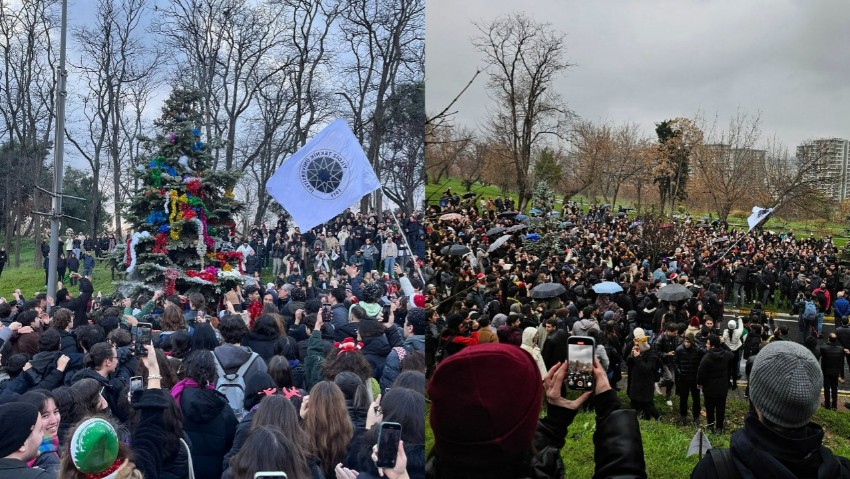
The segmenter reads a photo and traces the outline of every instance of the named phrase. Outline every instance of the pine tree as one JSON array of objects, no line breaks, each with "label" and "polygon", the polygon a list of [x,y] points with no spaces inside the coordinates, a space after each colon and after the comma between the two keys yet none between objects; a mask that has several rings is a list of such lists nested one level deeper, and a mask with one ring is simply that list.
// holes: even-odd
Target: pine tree
[{"label": "pine tree", "polygon": [[553,215],[555,200],[555,193],[546,181],[539,181],[536,186],[532,198],[532,207],[541,211],[537,216],[528,220],[530,229],[523,242],[526,249],[531,253],[539,257],[546,258],[560,253],[563,249],[561,219]]},{"label": "pine tree", "polygon": [[233,191],[240,173],[214,169],[208,146],[201,139],[202,115],[200,111],[200,94],[194,90],[174,89],[165,103],[161,118],[154,122],[158,132],[156,138],[146,140],[149,151],[156,151],[145,163],[137,166],[134,172],[139,185],[130,198],[126,218],[133,226],[134,233],[127,241],[122,263],[128,272],[126,278],[118,287],[125,296],[164,289],[166,294],[183,294],[199,291],[209,299],[236,283],[241,283],[241,254],[234,252],[217,252],[223,239],[235,234],[234,214],[242,210],[243,205],[234,198]]}]

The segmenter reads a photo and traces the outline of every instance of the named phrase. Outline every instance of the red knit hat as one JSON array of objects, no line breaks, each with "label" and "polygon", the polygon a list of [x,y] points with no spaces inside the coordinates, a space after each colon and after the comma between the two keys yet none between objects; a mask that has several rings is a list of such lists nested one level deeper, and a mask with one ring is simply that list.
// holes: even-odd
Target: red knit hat
[{"label": "red knit hat", "polygon": [[699,317],[695,316],[694,316],[690,319],[689,326],[695,327],[699,327],[700,325],[700,321]]},{"label": "red knit hat", "polygon": [[413,302],[415,306],[420,308],[424,308],[426,303],[426,299],[424,295],[420,294],[417,294],[413,295]]},{"label": "red knit hat", "polygon": [[500,344],[484,344],[467,347],[443,361],[435,371],[429,384],[428,392],[431,402],[430,420],[434,435],[434,451],[441,460],[462,467],[474,467],[480,465],[492,465],[493,461],[510,462],[530,450],[539,417],[543,390],[540,372],[530,354],[512,345]]}]

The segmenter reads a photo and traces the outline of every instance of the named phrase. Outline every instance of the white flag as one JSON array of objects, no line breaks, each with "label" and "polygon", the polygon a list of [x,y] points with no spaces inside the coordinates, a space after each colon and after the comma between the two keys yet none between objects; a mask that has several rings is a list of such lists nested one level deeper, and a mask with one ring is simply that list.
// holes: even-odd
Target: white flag
[{"label": "white flag", "polygon": [[767,217],[773,212],[773,208],[763,208],[756,206],[752,208],[752,214],[748,217],[747,221],[749,227],[748,232],[755,228],[767,220]]},{"label": "white flag", "polygon": [[289,158],[268,181],[266,185],[267,192],[290,213],[301,230],[305,231],[326,222],[356,203],[364,196],[380,188],[380,184],[359,142],[343,119],[338,119],[326,127]]},{"label": "white flag", "polygon": [[702,428],[700,428],[690,442],[687,454],[687,457],[692,456],[690,455],[699,454],[701,458],[705,454],[706,454],[708,450],[712,448],[708,438],[705,434]]}]

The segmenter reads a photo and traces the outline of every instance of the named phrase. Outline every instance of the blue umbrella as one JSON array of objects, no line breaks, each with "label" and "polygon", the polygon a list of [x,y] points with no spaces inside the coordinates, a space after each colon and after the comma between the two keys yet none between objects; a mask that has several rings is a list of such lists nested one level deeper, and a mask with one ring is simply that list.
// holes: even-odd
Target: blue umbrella
[{"label": "blue umbrella", "polygon": [[623,291],[623,289],[618,283],[610,281],[606,281],[593,285],[592,289],[598,294],[613,294],[618,293]]},{"label": "blue umbrella", "polygon": [[518,221],[523,221],[528,219],[529,217],[525,215],[519,214],[521,215],[516,215],[514,219]]},{"label": "blue umbrella", "polygon": [[527,235],[524,238],[535,242],[538,241],[539,241],[540,237],[537,233],[532,233]]},{"label": "blue umbrella", "polygon": [[533,208],[528,212],[531,214],[539,214],[543,211],[537,208]]}]

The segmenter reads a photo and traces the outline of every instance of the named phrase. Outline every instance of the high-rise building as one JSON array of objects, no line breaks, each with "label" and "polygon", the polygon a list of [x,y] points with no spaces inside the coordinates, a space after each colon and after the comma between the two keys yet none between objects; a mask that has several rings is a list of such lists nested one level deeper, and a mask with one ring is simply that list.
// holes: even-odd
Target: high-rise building
[{"label": "high-rise building", "polygon": [[704,146],[709,154],[715,155],[714,164],[721,165],[724,169],[726,178],[727,177],[744,173],[749,174],[753,174],[755,178],[764,179],[766,168],[766,150],[743,147],[733,147],[732,145],[724,143],[716,143],[714,144],[707,144]]},{"label": "high-rise building", "polygon": [[838,201],[842,201],[850,196],[850,176],[848,170],[848,157],[850,157],[850,141],[839,138],[831,138],[827,139],[817,139],[798,146],[796,152],[798,164],[806,164],[810,162],[815,162],[807,176],[816,179],[814,185],[822,193]]}]

